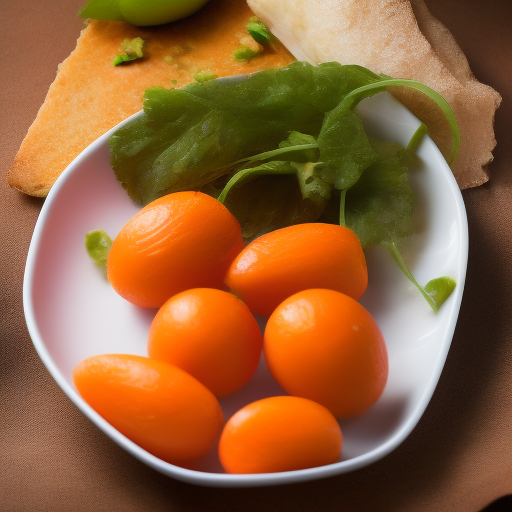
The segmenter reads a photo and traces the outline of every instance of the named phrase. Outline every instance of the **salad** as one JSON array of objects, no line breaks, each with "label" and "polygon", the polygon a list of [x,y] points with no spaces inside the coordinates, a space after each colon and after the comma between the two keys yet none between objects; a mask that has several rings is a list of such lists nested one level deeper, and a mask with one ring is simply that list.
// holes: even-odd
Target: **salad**
[{"label": "salad", "polygon": [[[131,198],[144,206],[113,239],[100,229],[86,234],[86,246],[95,263],[106,268],[108,281],[120,296],[139,307],[158,308],[149,331],[146,357],[109,353],[84,360],[73,370],[74,385],[89,405],[127,437],[161,459],[180,466],[206,454],[221,436],[217,448],[220,462],[227,473],[267,473],[297,470],[331,464],[339,459],[344,437],[336,420],[362,415],[380,399],[388,379],[389,366],[385,340],[374,318],[358,301],[366,289],[368,277],[363,247],[383,244],[436,313],[457,284],[449,277],[434,278],[423,288],[409,271],[399,249],[402,238],[409,236],[414,196],[407,177],[416,162],[415,151],[428,129],[422,123],[406,146],[368,137],[353,107],[363,99],[393,86],[411,87],[429,95],[445,113],[453,132],[452,158],[456,157],[459,141],[457,126],[445,99],[421,83],[376,75],[365,68],[328,63],[315,67],[300,61],[282,69],[265,71],[230,81],[206,80],[178,90],[150,89],[145,94],[144,115],[115,132],[110,139],[112,168]],[[287,394],[247,403],[225,423],[218,399],[239,391],[255,374],[262,351],[272,377]],[[269,318],[262,337],[253,314]]]},{"label": "salad", "polygon": [[415,151],[427,129],[422,124],[406,147],[368,137],[354,109],[361,100],[392,87],[409,87],[425,93],[442,109],[452,130],[451,160],[455,159],[460,142],[460,136],[450,107],[440,95],[421,83],[378,75],[362,67],[328,63],[315,66],[298,61],[282,69],[261,71],[240,80],[215,80],[192,84],[180,89],[151,88],[146,91],[144,102],[144,116],[117,131],[110,139],[112,166],[117,178],[133,200],[143,205],[169,193],[186,190],[198,190],[218,198],[240,222],[244,239],[251,240],[270,231],[290,225],[316,221],[343,225],[353,230],[364,248],[381,244],[386,246],[404,273],[420,291],[435,312],[454,289],[455,282],[447,277],[432,280],[423,288],[411,275],[400,253],[400,240],[412,234],[411,221],[414,199],[407,175],[415,164]]}]

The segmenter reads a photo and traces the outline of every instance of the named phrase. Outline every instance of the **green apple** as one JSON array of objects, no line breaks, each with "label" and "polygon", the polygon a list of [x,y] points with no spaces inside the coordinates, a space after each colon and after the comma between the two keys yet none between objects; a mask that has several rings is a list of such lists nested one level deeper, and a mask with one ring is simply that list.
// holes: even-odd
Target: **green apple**
[{"label": "green apple", "polygon": [[104,20],[111,20],[126,21],[134,25],[141,26],[147,26],[163,24],[178,20],[188,16],[194,13],[206,4],[209,0],[89,0],[85,6],[79,11],[79,15],[85,18],[90,18]]},{"label": "green apple", "polygon": [[207,3],[208,0],[119,0],[119,9],[127,21],[134,25],[141,26],[158,25],[178,20],[186,17],[194,13]]}]

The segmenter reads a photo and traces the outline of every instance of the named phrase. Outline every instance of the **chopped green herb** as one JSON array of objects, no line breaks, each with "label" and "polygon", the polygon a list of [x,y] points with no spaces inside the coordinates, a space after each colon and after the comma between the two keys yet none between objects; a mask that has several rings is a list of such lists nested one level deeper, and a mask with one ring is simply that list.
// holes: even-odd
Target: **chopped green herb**
[{"label": "chopped green herb", "polygon": [[180,44],[176,45],[171,48],[171,52],[175,55],[182,55],[191,51],[195,49],[195,47],[188,43],[184,43],[186,44]]},{"label": "chopped green herb", "polygon": [[260,54],[262,50],[260,49],[255,50],[249,47],[244,45],[240,45],[233,53],[233,59],[240,61],[249,61]]},{"label": "chopped green herb", "polygon": [[273,37],[271,33],[265,25],[256,17],[252,17],[246,27],[247,30],[253,39],[258,43],[262,45],[268,45],[272,43]]},{"label": "chopped green herb", "polygon": [[124,52],[116,57],[113,62],[114,66],[117,66],[126,62],[129,62],[143,57],[143,49],[144,41],[141,37],[137,37],[131,40],[127,39],[123,41],[121,45]]},{"label": "chopped green herb", "polygon": [[85,246],[88,253],[91,258],[98,267],[106,267],[109,252],[113,242],[107,233],[101,229],[96,229],[85,234]]},{"label": "chopped green herb", "polygon": [[217,77],[217,76],[212,70],[208,69],[205,69],[195,74],[194,79],[198,82],[203,82],[218,78]]}]

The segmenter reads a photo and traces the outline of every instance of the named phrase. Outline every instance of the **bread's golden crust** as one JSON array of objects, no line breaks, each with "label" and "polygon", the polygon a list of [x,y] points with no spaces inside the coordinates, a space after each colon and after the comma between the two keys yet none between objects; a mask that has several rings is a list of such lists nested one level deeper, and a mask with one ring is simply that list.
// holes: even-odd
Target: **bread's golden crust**
[{"label": "bread's golden crust", "polygon": [[[232,53],[239,45],[240,39],[246,35],[245,25],[253,14],[243,0],[219,0],[209,4],[195,15],[180,22],[159,27],[139,28],[120,22],[91,21],[81,34],[75,50],[60,66],[56,77],[36,118],[25,137],[8,174],[8,181],[11,186],[30,195],[44,197],[60,174],[79,153],[98,137],[127,117],[141,109],[144,89],[152,86],[177,87],[193,82],[196,71],[209,68],[220,77],[251,72],[271,66],[282,67],[295,59],[281,46],[276,52],[269,51],[248,63],[233,60]],[[112,60],[120,51],[120,44],[126,38],[131,39],[138,36],[145,40],[145,58],[127,65],[113,67]]]},{"label": "bread's golden crust", "polygon": [[[359,64],[377,72],[400,78],[415,79],[428,85],[445,97],[453,110],[461,133],[460,155],[451,167],[461,189],[476,186],[488,180],[485,168],[492,159],[492,150],[495,145],[493,125],[494,114],[501,101],[500,95],[491,88],[478,82],[474,77],[462,52],[447,29],[431,15],[422,0],[357,0],[279,0],[247,0],[251,8],[297,58],[316,64],[328,61],[337,61],[343,64]],[[418,117],[426,122],[435,141],[446,155],[451,142],[446,126],[436,109],[432,109],[418,93],[394,91]]]}]

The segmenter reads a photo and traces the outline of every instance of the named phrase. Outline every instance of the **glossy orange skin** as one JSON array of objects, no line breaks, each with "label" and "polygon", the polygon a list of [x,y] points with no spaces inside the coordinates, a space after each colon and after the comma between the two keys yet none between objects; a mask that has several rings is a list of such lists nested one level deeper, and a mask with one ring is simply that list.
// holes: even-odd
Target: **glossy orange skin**
[{"label": "glossy orange skin", "polygon": [[243,247],[243,242],[240,225],[233,215],[217,200],[201,192],[187,191],[167,195],[150,203],[134,216],[122,229],[115,239],[109,254],[107,266],[107,276],[114,289],[126,300],[143,307],[160,307],[170,297],[184,290],[199,287],[223,288],[223,279],[230,264]]},{"label": "glossy orange skin", "polygon": [[81,362],[73,371],[73,380],[80,394],[91,407],[124,435],[149,452],[166,461],[171,462],[191,459],[201,456],[209,450],[223,425],[223,416],[219,403],[212,393],[195,379],[183,371],[168,364],[139,356],[120,354],[112,354],[92,357]]},{"label": "glossy orange skin", "polygon": [[239,389],[251,378],[259,363],[263,343],[260,329],[255,319],[245,304],[239,299],[227,292],[214,289],[201,288],[189,290],[176,295],[168,300],[160,309],[153,320],[148,337],[148,356],[177,366],[196,378],[218,397],[229,395]]},{"label": "glossy orange skin", "polygon": [[346,418],[360,415],[378,400],[386,385],[388,374],[388,360],[386,346],[379,327],[366,309],[353,299],[336,291],[320,289],[314,289],[297,293],[279,305],[269,319],[264,334],[264,356],[270,371],[279,384],[292,395],[311,399],[325,406],[338,418]]},{"label": "glossy orange skin", "polygon": [[365,257],[360,242],[352,230],[336,225],[317,223],[295,225],[274,231],[260,237],[248,245],[236,258],[230,266],[225,282],[236,294],[242,298],[254,313],[268,317],[281,302],[290,296],[302,290],[314,288],[326,288],[339,291],[357,299],[361,297],[367,287],[368,277]]},{"label": "glossy orange skin", "polygon": [[222,433],[219,445],[219,457],[222,465],[227,473],[269,473],[298,470],[330,464],[337,461],[342,447],[342,435],[339,425],[333,415],[324,407],[312,401],[301,398],[288,396],[279,396],[259,400],[244,407],[228,420]]}]

